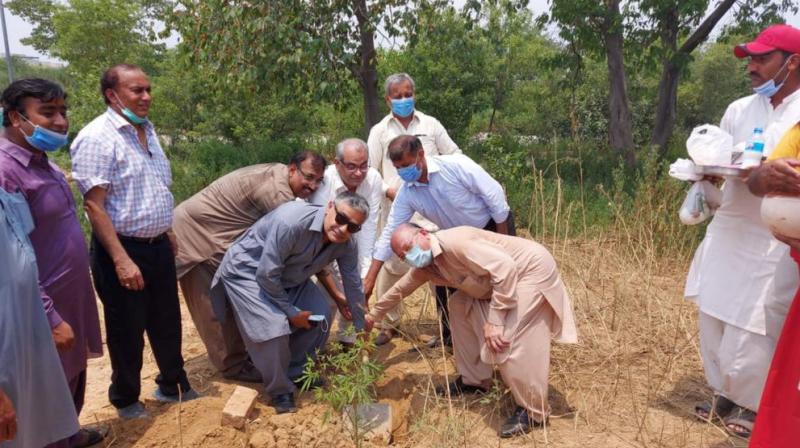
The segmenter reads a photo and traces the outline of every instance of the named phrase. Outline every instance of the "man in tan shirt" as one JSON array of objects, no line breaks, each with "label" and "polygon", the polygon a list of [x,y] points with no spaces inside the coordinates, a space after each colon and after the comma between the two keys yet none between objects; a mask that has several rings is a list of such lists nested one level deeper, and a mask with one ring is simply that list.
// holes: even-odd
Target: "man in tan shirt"
[{"label": "man in tan shirt", "polygon": [[179,251],[176,258],[177,274],[186,304],[213,366],[227,378],[241,381],[260,382],[262,378],[249,359],[243,340],[233,319],[227,319],[221,324],[214,315],[209,295],[212,279],[230,245],[259,219],[280,205],[298,198],[306,199],[322,184],[327,161],[320,155],[310,151],[301,151],[291,158],[288,166],[278,163],[253,165],[236,170],[220,178],[178,206],[174,213],[173,229],[179,241]]},{"label": "man in tan shirt", "polygon": [[392,249],[396,255],[414,267],[372,306],[365,320],[368,330],[404,298],[425,282],[458,289],[449,299],[451,327],[456,365],[461,376],[447,386],[451,394],[459,395],[465,392],[484,392],[490,387],[493,370],[496,365],[506,385],[511,389],[517,408],[500,429],[500,436],[504,438],[526,433],[544,421],[549,413],[548,396],[548,382],[551,338],[560,343],[577,343],[577,332],[571,303],[552,256],[544,247],[534,241],[464,226],[431,233],[412,224],[402,224],[392,235]]}]

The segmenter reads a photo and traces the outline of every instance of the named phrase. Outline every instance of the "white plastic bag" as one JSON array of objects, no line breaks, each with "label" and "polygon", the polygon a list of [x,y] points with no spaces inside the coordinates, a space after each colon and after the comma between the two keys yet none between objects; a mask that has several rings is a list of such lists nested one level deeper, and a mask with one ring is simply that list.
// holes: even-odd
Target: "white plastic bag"
[{"label": "white plastic bag", "polygon": [[696,165],[727,165],[731,164],[731,156],[733,152],[733,137],[729,134],[717,126],[709,124],[704,124],[693,129],[686,143],[688,153]]},{"label": "white plastic bag", "polygon": [[711,217],[721,204],[722,195],[720,190],[708,181],[697,181],[691,186],[683,203],[680,209],[679,216],[682,223],[686,225],[695,225],[701,223]]},{"label": "white plastic bag", "polygon": [[696,165],[691,160],[680,158],[669,166],[669,175],[676,179],[684,181],[698,181],[704,177],[696,172]]}]

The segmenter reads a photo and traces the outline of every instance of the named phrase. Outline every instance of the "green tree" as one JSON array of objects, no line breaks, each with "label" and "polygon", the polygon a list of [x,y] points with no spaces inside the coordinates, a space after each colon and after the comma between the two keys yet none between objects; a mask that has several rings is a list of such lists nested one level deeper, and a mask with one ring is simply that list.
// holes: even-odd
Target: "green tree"
[{"label": "green tree", "polygon": [[181,34],[195,62],[207,66],[214,79],[224,85],[248,86],[258,93],[271,92],[286,87],[294,94],[294,102],[328,100],[340,103],[349,96],[348,87],[357,86],[363,96],[364,122],[367,129],[380,119],[375,34],[379,28],[387,35],[398,35],[400,27],[414,25],[412,8],[427,7],[425,1],[383,0],[368,2],[364,0],[328,0],[320,1],[288,0],[277,2],[243,2],[178,0],[171,22]]}]

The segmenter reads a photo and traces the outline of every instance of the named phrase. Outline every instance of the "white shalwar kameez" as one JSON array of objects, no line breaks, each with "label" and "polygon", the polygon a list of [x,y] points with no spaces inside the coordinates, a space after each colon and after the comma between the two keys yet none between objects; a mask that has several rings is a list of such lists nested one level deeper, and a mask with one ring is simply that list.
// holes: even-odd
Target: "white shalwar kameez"
[{"label": "white shalwar kameez", "polygon": [[[709,225],[704,239],[696,251],[686,282],[685,296],[699,306],[700,348],[707,380],[715,392],[748,409],[757,410],[775,346],[787,311],[800,282],[795,264],[789,255],[788,246],[776,240],[760,219],[761,198],[751,194],[744,180],[731,177],[724,183],[722,204]],[[766,96],[753,95],[734,101],[727,109],[719,126],[734,137],[734,144],[748,141],[756,127],[764,129],[765,155],[769,154],[786,131],[800,120],[800,91],[795,91],[774,109]]]}]

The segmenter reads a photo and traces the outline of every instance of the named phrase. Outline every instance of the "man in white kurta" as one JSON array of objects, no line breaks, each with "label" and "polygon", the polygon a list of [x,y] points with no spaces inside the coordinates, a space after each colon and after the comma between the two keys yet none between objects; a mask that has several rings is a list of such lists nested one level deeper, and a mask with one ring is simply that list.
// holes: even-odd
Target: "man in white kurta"
[{"label": "man in white kurta", "polygon": [[448,386],[451,395],[472,391],[485,391],[490,387],[495,365],[514,398],[517,408],[500,430],[500,437],[510,437],[525,433],[544,421],[549,413],[548,396],[548,382],[551,339],[564,343],[577,343],[577,335],[571,302],[552,255],[542,246],[534,241],[466,226],[455,227],[430,233],[411,224],[401,224],[392,235],[392,251],[414,267],[372,306],[366,319],[368,328],[394,306],[425,282],[457,289],[448,302],[450,313],[456,366],[461,376]]},{"label": "man in white kurta", "polygon": [[[722,204],[707,229],[706,236],[697,250],[687,278],[685,296],[699,306],[700,348],[707,381],[715,393],[729,400],[745,410],[757,410],[776,342],[789,305],[798,286],[797,270],[788,254],[787,246],[776,240],[760,220],[761,198],[752,195],[743,179],[729,176],[724,184]],[[780,51],[790,38],[800,45],[800,30],[783,35],[783,40],[772,38],[766,46],[761,38],[769,29],[753,42],[735,48],[736,57],[749,57],[748,69],[754,89],[774,78],[778,93],[759,88],[763,92],[742,98],[729,105],[719,126],[734,137],[734,145],[747,141],[758,126],[764,130],[765,142],[764,153],[768,156],[782,135],[800,119],[800,79],[786,63],[787,55]],[[742,429],[741,421],[725,420],[730,430]],[[716,413],[723,417],[730,411],[717,405]],[[700,416],[708,413],[703,410],[698,410]]]},{"label": "man in white kurta", "polygon": [[[386,224],[394,195],[403,183],[388,155],[389,143],[399,135],[415,135],[420,139],[426,154],[430,156],[454,154],[460,154],[461,150],[450,137],[442,124],[436,118],[418,111],[415,106],[416,98],[415,82],[407,73],[398,73],[388,76],[385,82],[385,101],[391,112],[371,129],[368,137],[369,157],[369,164],[379,172],[388,188],[388,194],[383,202],[376,232],[381,232]],[[375,286],[376,297],[380,297],[408,270],[407,266],[395,257],[383,265]],[[386,314],[384,321],[379,325],[384,329],[376,340],[379,345],[390,340],[395,326],[400,322],[401,310],[399,306]],[[437,226],[417,214],[412,221],[429,230],[436,230]],[[436,294],[447,293],[441,287]]]},{"label": "man in white kurta", "polygon": [[[360,231],[353,236],[358,246],[358,264],[361,278],[364,279],[371,263],[373,246],[376,238],[376,228],[382,202],[385,197],[385,188],[381,177],[376,170],[368,166],[368,149],[365,141],[355,138],[349,138],[337,143],[334,163],[326,168],[322,185],[308,198],[309,203],[326,207],[340,192],[347,191],[358,194],[366,199],[369,205],[369,214]],[[337,295],[340,303],[344,301],[343,285],[337,263],[332,263],[328,270],[316,275],[317,277],[329,275],[336,289],[329,292],[330,285],[325,285],[324,291],[331,300],[332,313],[338,321],[338,341],[348,344],[355,343],[355,333],[348,328],[337,309],[336,300],[331,294]]]}]

